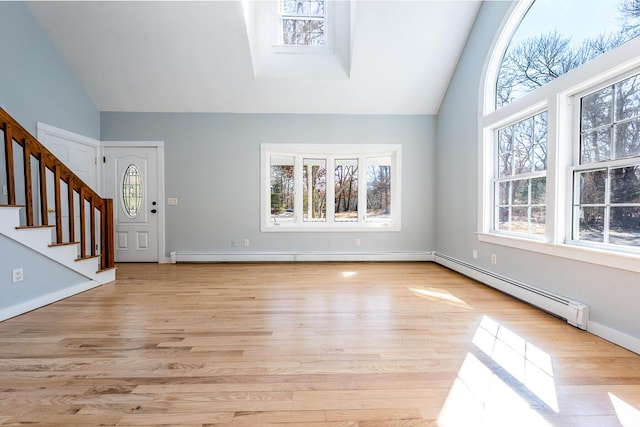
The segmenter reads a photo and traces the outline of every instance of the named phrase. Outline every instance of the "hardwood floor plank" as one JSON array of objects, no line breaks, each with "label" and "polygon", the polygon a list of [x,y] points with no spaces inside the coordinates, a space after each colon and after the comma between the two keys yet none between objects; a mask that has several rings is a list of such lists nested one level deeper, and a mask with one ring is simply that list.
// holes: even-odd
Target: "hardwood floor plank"
[{"label": "hardwood floor plank", "polygon": [[598,426],[629,425],[640,418],[640,357],[481,284],[432,263],[303,263],[295,264],[119,264],[117,281],[0,323],[0,426],[32,424],[89,426],[98,425],[141,426],[390,427],[409,426],[450,427],[483,425]]}]

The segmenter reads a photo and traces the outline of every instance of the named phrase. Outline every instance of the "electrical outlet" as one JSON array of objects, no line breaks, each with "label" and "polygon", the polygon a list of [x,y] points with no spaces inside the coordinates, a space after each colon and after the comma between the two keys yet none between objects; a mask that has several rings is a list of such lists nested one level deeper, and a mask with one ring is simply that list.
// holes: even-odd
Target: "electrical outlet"
[{"label": "electrical outlet", "polygon": [[244,239],[244,247],[248,247],[250,246],[250,242],[249,239]]},{"label": "electrical outlet", "polygon": [[491,263],[493,264],[497,264],[497,256],[496,254],[492,254],[491,257]]},{"label": "electrical outlet", "polygon": [[24,273],[22,268],[12,269],[12,283],[14,283],[19,282],[24,280]]},{"label": "electrical outlet", "polygon": [[355,246],[360,246],[361,242],[361,240],[359,239],[355,239]]},{"label": "electrical outlet", "polygon": [[472,253],[472,257],[473,259],[477,259],[478,257],[478,251],[474,249]]},{"label": "electrical outlet", "polygon": [[3,185],[2,188],[2,193],[3,195],[7,195],[8,194],[8,190],[7,185]]}]

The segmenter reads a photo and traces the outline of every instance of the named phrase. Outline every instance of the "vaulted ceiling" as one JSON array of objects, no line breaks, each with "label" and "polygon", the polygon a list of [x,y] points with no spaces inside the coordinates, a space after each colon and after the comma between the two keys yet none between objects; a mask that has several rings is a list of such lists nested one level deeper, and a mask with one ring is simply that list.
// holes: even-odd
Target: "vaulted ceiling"
[{"label": "vaulted ceiling", "polygon": [[282,113],[391,114],[433,114],[437,112],[482,1],[448,0],[397,1],[393,0],[338,2],[334,6],[335,22],[335,41],[330,48],[318,53],[272,52],[274,40],[265,40],[260,29],[271,19],[269,1],[229,1],[70,1],[27,2],[29,8],[100,111]]}]

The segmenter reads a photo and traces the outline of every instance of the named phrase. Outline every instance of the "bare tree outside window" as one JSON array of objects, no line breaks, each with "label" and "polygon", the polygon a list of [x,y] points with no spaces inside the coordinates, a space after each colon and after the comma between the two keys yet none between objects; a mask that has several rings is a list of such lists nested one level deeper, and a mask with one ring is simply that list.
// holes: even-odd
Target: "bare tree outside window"
[{"label": "bare tree outside window", "polygon": [[295,159],[292,157],[277,157],[273,156],[271,160],[270,175],[270,182],[271,192],[270,194],[271,218],[274,222],[291,221],[295,220],[294,213],[295,188],[294,173],[294,163]]},{"label": "bare tree outside window", "polygon": [[391,216],[391,164],[390,159],[371,159],[367,167],[367,209],[366,214],[368,220],[385,221]]},{"label": "bare tree outside window", "polygon": [[582,97],[581,102],[580,164],[589,170],[575,172],[575,176],[577,193],[575,197],[574,208],[574,238],[583,241],[630,246],[640,246],[640,75],[635,75]]},{"label": "bare tree outside window", "polygon": [[282,44],[287,45],[320,46],[325,45],[325,4],[324,0],[282,0],[281,20]]},{"label": "bare tree outside window", "polygon": [[335,184],[335,218],[336,222],[349,222],[358,220],[358,159],[337,159],[335,166],[335,176],[334,180]]},{"label": "bare tree outside window", "polygon": [[[571,70],[624,43],[640,34],[640,0],[619,0],[617,4],[619,27],[615,30],[600,34],[575,44],[571,34],[564,34],[557,30],[527,38],[509,46],[504,56],[500,67],[496,84],[496,107],[501,107],[540,87]],[[531,14],[535,13],[537,2],[533,5],[524,20]],[[563,2],[555,0],[559,5]],[[574,19],[579,20],[579,16]]]},{"label": "bare tree outside window", "polygon": [[[640,75],[620,76],[620,81],[582,92],[575,107],[579,114],[579,143],[577,161],[573,170],[572,202],[573,206],[571,239],[591,244],[627,246],[640,246]],[[598,19],[590,21],[598,31],[592,31],[587,24],[591,8],[584,7],[584,13],[561,14],[570,4],[561,0],[535,1],[524,18],[502,60],[496,82],[496,107],[500,108],[607,52],[640,35],[640,0],[604,0],[588,3],[599,10]],[[547,140],[547,118],[544,112],[526,119],[519,119],[497,131],[495,140],[494,199],[493,230],[532,234],[544,234]],[[558,18],[544,22],[540,18],[554,9]],[[565,144],[571,141],[562,140],[555,143]]]},{"label": "bare tree outside window", "polygon": [[531,235],[545,235],[546,226],[546,193],[547,113],[543,112],[536,115],[517,122],[498,131],[497,164],[497,174],[494,180],[495,201],[494,206],[494,228],[501,231]]},{"label": "bare tree outside window", "polygon": [[326,159],[309,159],[305,158],[303,161],[303,199],[304,221],[311,222],[320,222],[326,220]]}]

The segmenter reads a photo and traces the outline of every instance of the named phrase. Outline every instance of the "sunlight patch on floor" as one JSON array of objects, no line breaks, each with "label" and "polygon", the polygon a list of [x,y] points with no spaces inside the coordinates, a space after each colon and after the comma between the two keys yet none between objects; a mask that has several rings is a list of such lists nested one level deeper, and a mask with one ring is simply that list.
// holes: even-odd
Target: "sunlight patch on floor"
[{"label": "sunlight patch on floor", "polygon": [[438,426],[443,427],[466,426],[512,426],[516,419],[519,426],[545,427],[553,425],[544,417],[559,412],[558,402],[551,358],[548,354],[507,328],[485,315],[473,338],[472,342],[480,351],[477,356],[469,352],[466,356],[438,418]]},{"label": "sunlight patch on floor", "polygon": [[488,427],[513,426],[516,419],[518,427],[552,427],[550,423],[531,406],[529,402],[513,389],[474,355],[468,353],[438,417],[438,426],[443,427]]},{"label": "sunlight patch on floor", "polygon": [[608,393],[611,401],[614,407],[617,416],[621,424],[626,427],[636,426],[640,426],[640,411],[628,403],[611,393]]},{"label": "sunlight patch on floor", "polygon": [[423,288],[407,287],[414,295],[432,300],[440,301],[445,303],[459,307],[470,309],[472,308],[464,301],[460,299],[446,291],[440,289],[430,288]]},{"label": "sunlight patch on floor", "polygon": [[482,351],[510,374],[516,380],[522,384],[537,397],[557,413],[559,409],[551,359],[549,355],[534,345],[488,317],[484,316],[477,330],[472,342]]}]

